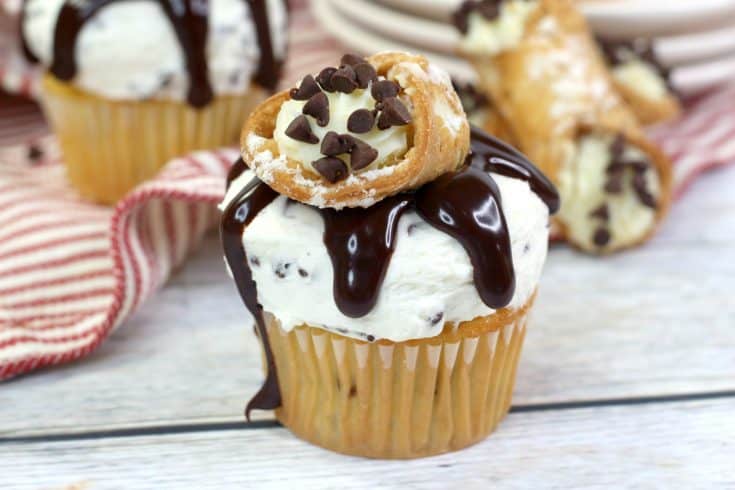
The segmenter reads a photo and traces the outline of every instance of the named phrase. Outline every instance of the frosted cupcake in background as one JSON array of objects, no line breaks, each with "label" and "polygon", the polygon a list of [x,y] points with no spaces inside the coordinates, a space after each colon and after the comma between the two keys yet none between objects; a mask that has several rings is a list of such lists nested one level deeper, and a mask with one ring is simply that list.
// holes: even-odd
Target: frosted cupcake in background
[{"label": "frosted cupcake in background", "polygon": [[345,54],[339,64],[305,76],[295,88],[273,96],[253,111],[242,132],[242,158],[231,171],[221,227],[226,260],[245,304],[252,313],[263,348],[267,376],[265,383],[246,409],[275,409],[280,422],[301,438],[334,451],[373,458],[413,458],[457,450],[484,439],[508,412],[527,321],[547,253],[549,215],[560,207],[555,188],[521,153],[469,125],[447,74],[421,56],[386,52],[366,58]]},{"label": "frosted cupcake in background", "polygon": [[83,197],[103,203],[114,203],[135,185],[151,177],[170,159],[198,149],[214,148],[234,143],[240,131],[242,118],[276,86],[286,51],[287,9],[285,0],[221,0],[172,2],[165,0],[132,1],[126,0],[26,0],[21,11],[21,31],[24,50],[28,58],[43,65],[46,70],[43,82],[45,111],[59,139],[70,180]]}]

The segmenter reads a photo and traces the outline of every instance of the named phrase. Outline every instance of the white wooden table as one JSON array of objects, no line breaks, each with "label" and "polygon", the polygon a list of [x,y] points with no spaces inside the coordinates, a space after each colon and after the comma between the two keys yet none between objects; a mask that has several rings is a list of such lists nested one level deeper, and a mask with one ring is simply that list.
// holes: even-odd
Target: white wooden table
[{"label": "white wooden table", "polygon": [[225,273],[216,236],[209,238],[202,249],[152,301],[86,361],[32,375],[0,385],[0,488],[27,489],[86,488],[404,488],[735,488],[735,167],[706,174],[673,210],[660,235],[646,247],[606,259],[589,258],[559,246],[551,251],[519,373],[512,413],[489,440],[462,452],[416,461],[383,462],[339,456],[299,441],[274,422],[271,413],[257,413],[257,422],[249,426],[242,419],[243,404],[261,383],[260,356],[246,312]]}]

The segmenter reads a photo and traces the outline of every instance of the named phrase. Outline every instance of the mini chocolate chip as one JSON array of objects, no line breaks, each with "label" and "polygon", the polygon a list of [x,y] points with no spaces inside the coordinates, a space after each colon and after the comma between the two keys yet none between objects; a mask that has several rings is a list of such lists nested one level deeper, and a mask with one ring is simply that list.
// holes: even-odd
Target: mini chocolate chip
[{"label": "mini chocolate chip", "polygon": [[335,91],[331,83],[331,77],[337,70],[337,68],[331,67],[326,67],[320,71],[316,79],[322,89],[330,93]]},{"label": "mini chocolate chip", "polygon": [[622,174],[622,173],[625,169],[625,164],[622,163],[618,161],[613,161],[607,166],[606,171],[609,174]]},{"label": "mini chocolate chip", "polygon": [[500,15],[500,2],[490,2],[486,1],[481,3],[476,7],[476,11],[481,15],[487,20],[492,21]]},{"label": "mini chocolate chip", "polygon": [[342,154],[351,152],[354,145],[352,138],[348,137],[350,135],[340,135],[333,131],[329,131],[323,138],[320,150],[322,154],[333,157]]},{"label": "mini chocolate chip", "polygon": [[43,157],[43,151],[38,146],[34,145],[30,145],[28,149],[27,158],[35,163]]},{"label": "mini chocolate chip", "polygon": [[334,157],[328,156],[312,162],[313,167],[328,181],[332,183],[335,183],[345,179],[348,175],[348,167],[341,159]]},{"label": "mini chocolate chip", "polygon": [[302,114],[309,115],[315,118],[319,126],[323,127],[327,125],[330,119],[329,106],[329,102],[325,93],[319,92],[311,97],[302,109]]},{"label": "mini chocolate chip", "polygon": [[369,132],[372,128],[375,122],[375,117],[372,110],[364,109],[358,109],[349,116],[347,123],[348,130],[354,133],[360,134]]},{"label": "mini chocolate chip", "polygon": [[531,251],[530,250],[531,248],[530,243],[526,243],[524,246],[523,251],[524,254],[526,254]]},{"label": "mini chocolate chip", "polygon": [[318,94],[321,90],[314,79],[314,77],[310,75],[306,75],[299,86],[299,88],[292,88],[290,94],[292,99],[297,100],[309,100],[314,94]]},{"label": "mini chocolate chip", "polygon": [[657,207],[655,199],[652,195],[647,188],[647,183],[644,174],[639,173],[634,176],[633,181],[633,187],[640,201],[643,205],[654,209]]},{"label": "mini chocolate chip", "polygon": [[336,327],[337,332],[338,332],[342,334],[347,334],[349,329],[343,328],[338,327],[337,329]]},{"label": "mini chocolate chip", "polygon": [[409,236],[413,234],[420,225],[419,223],[413,223],[409,225],[407,229],[407,233]]},{"label": "mini chocolate chip", "polygon": [[633,160],[626,163],[638,174],[642,174],[646,172],[649,168],[649,163],[643,160]]},{"label": "mini chocolate chip", "polygon": [[613,161],[623,155],[625,149],[626,143],[624,136],[621,134],[617,134],[610,146],[610,152],[613,157]]},{"label": "mini chocolate chip", "polygon": [[373,342],[375,341],[375,337],[372,335],[367,335],[367,341],[369,342]]},{"label": "mini chocolate chip", "polygon": [[336,91],[348,94],[352,93],[358,86],[354,69],[349,64],[341,67],[333,73],[330,79],[331,85]]},{"label": "mini chocolate chip", "polygon": [[615,175],[611,176],[605,185],[604,188],[605,191],[610,194],[620,194],[623,190],[623,184],[622,175]]},{"label": "mini chocolate chip", "polygon": [[308,100],[314,95],[322,91],[316,81],[312,75],[307,75],[302,81],[299,87],[291,90],[290,93],[291,98],[295,100]]},{"label": "mini chocolate chip", "polygon": [[366,59],[354,53],[349,53],[344,55],[343,55],[340,61],[340,65],[356,66],[357,65],[366,63]]},{"label": "mini chocolate chip", "polygon": [[411,116],[405,105],[396,97],[383,99],[383,106],[378,121],[378,128],[383,130],[393,126],[400,126],[405,125],[411,122]]},{"label": "mini chocolate chip", "polygon": [[274,273],[277,277],[282,279],[286,277],[291,265],[290,263],[278,263],[274,269]]},{"label": "mini chocolate chip", "polygon": [[381,81],[374,82],[371,87],[371,95],[376,101],[380,102],[387,98],[394,97],[398,95],[400,88],[398,84],[392,81],[388,80],[379,80]]},{"label": "mini chocolate chip", "polygon": [[595,232],[593,236],[593,240],[596,245],[600,247],[603,247],[608,244],[611,238],[609,231],[603,228],[598,228]]},{"label": "mini chocolate chip", "polygon": [[606,222],[610,220],[608,205],[604,203],[590,213],[590,217],[600,219]]},{"label": "mini chocolate chip", "polygon": [[443,319],[444,313],[442,312],[438,312],[428,319],[429,323],[432,325],[436,325]]},{"label": "mini chocolate chip", "polygon": [[311,144],[315,144],[319,142],[319,138],[312,132],[308,119],[303,115],[299,115],[290,123],[285,132],[286,135],[296,140]]},{"label": "mini chocolate chip", "polygon": [[304,278],[308,277],[309,275],[309,274],[305,269],[301,268],[299,268],[298,271],[299,275]]},{"label": "mini chocolate chip", "polygon": [[356,74],[356,78],[359,88],[364,89],[368,87],[369,83],[377,79],[377,73],[374,67],[368,63],[364,62],[353,66]]},{"label": "mini chocolate chip", "polygon": [[353,171],[362,169],[370,165],[378,157],[378,151],[360,139],[354,138],[353,137],[354,145],[351,152],[351,166]]},{"label": "mini chocolate chip", "polygon": [[259,258],[256,256],[252,256],[249,261],[252,266],[259,267],[261,264]]},{"label": "mini chocolate chip", "polygon": [[467,34],[468,30],[468,18],[470,13],[474,10],[477,5],[477,1],[464,1],[461,5],[457,10],[453,12],[452,17],[452,22],[459,31],[463,34]]}]

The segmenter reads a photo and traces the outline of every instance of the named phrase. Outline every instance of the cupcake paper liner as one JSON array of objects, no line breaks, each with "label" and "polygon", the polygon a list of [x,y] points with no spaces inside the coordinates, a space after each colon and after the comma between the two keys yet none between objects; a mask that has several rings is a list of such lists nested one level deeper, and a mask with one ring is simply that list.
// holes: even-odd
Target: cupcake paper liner
[{"label": "cupcake paper liner", "polygon": [[500,327],[495,316],[480,318],[451,329],[437,337],[398,343],[385,342],[367,343],[306,325],[286,333],[272,316],[267,316],[269,340],[275,357],[283,405],[276,412],[278,419],[296,435],[314,444],[340,453],[375,458],[412,458],[434,455],[463,448],[482,440],[494,430],[509,410],[517,367],[524,338],[530,304],[508,316]]},{"label": "cupcake paper liner", "polygon": [[238,139],[243,119],[266,95],[262,89],[254,87],[245,95],[216,97],[213,102],[201,109],[195,109],[183,102],[149,100],[145,101],[113,101],[89,94],[60,81],[47,74],[43,81],[43,107],[58,138],[70,181],[84,198],[106,204],[115,203],[136,185],[152,177],[170,160],[196,150],[211,149],[234,144]]}]

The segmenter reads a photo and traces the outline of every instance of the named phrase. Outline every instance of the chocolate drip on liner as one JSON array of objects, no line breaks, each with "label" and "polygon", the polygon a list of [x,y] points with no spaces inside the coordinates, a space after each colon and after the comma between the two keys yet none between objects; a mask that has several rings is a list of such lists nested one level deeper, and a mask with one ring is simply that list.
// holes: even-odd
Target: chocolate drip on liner
[{"label": "chocolate drip on liner", "polygon": [[253,179],[231,202],[225,210],[221,223],[220,231],[226,259],[243,301],[255,320],[257,330],[265,353],[267,369],[266,379],[262,387],[246,406],[245,414],[248,420],[253,409],[275,409],[281,405],[281,397],[274,357],[270,345],[262,309],[258,302],[256,287],[242,240],[243,231],[261,211],[278,197],[277,193],[257,179]]},{"label": "chocolate drip on liner", "polygon": [[[185,57],[190,84],[187,96],[188,103],[194,107],[199,108],[206,106],[212,101],[214,94],[209,78],[206,56],[206,47],[208,35],[209,0],[156,0],[173,27]],[[59,12],[54,34],[53,59],[49,71],[60,80],[67,81],[71,80],[76,76],[78,69],[76,54],[77,41],[82,28],[102,9],[111,4],[130,0],[84,0],[75,3],[67,0]],[[250,7],[257,32],[261,55],[259,66],[254,76],[255,81],[271,91],[275,89],[279,76],[282,63],[276,59],[271,34],[266,0],[244,0]],[[23,30],[23,21],[25,17],[27,0],[24,0],[21,12],[21,41],[24,53],[28,60],[34,63],[38,62],[38,58],[30,51]]]},{"label": "chocolate drip on liner", "polygon": [[[471,134],[472,149],[462,170],[442,176],[413,193],[406,193],[388,198],[368,208],[357,208],[341,210],[318,209],[325,222],[324,241],[334,268],[333,292],[336,305],[345,316],[361,317],[370,312],[375,305],[396,244],[396,229],[401,216],[409,209],[415,209],[422,218],[436,228],[456,238],[468,253],[474,269],[474,280],[479,296],[490,307],[496,309],[506,306],[514,295],[515,283],[510,238],[502,207],[500,190],[489,172],[497,173],[526,181],[553,213],[559,208],[559,196],[551,182],[515,149],[473,127]],[[264,384],[245,409],[247,417],[253,409],[272,409],[280,406],[281,400],[276,369],[255,284],[242,241],[243,231],[258,213],[277,198],[278,194],[255,177],[227,207],[222,220],[221,233],[226,257],[243,300],[255,319],[257,330],[264,348],[268,372]],[[240,158],[228,174],[228,185],[244,172],[247,166]]]}]

